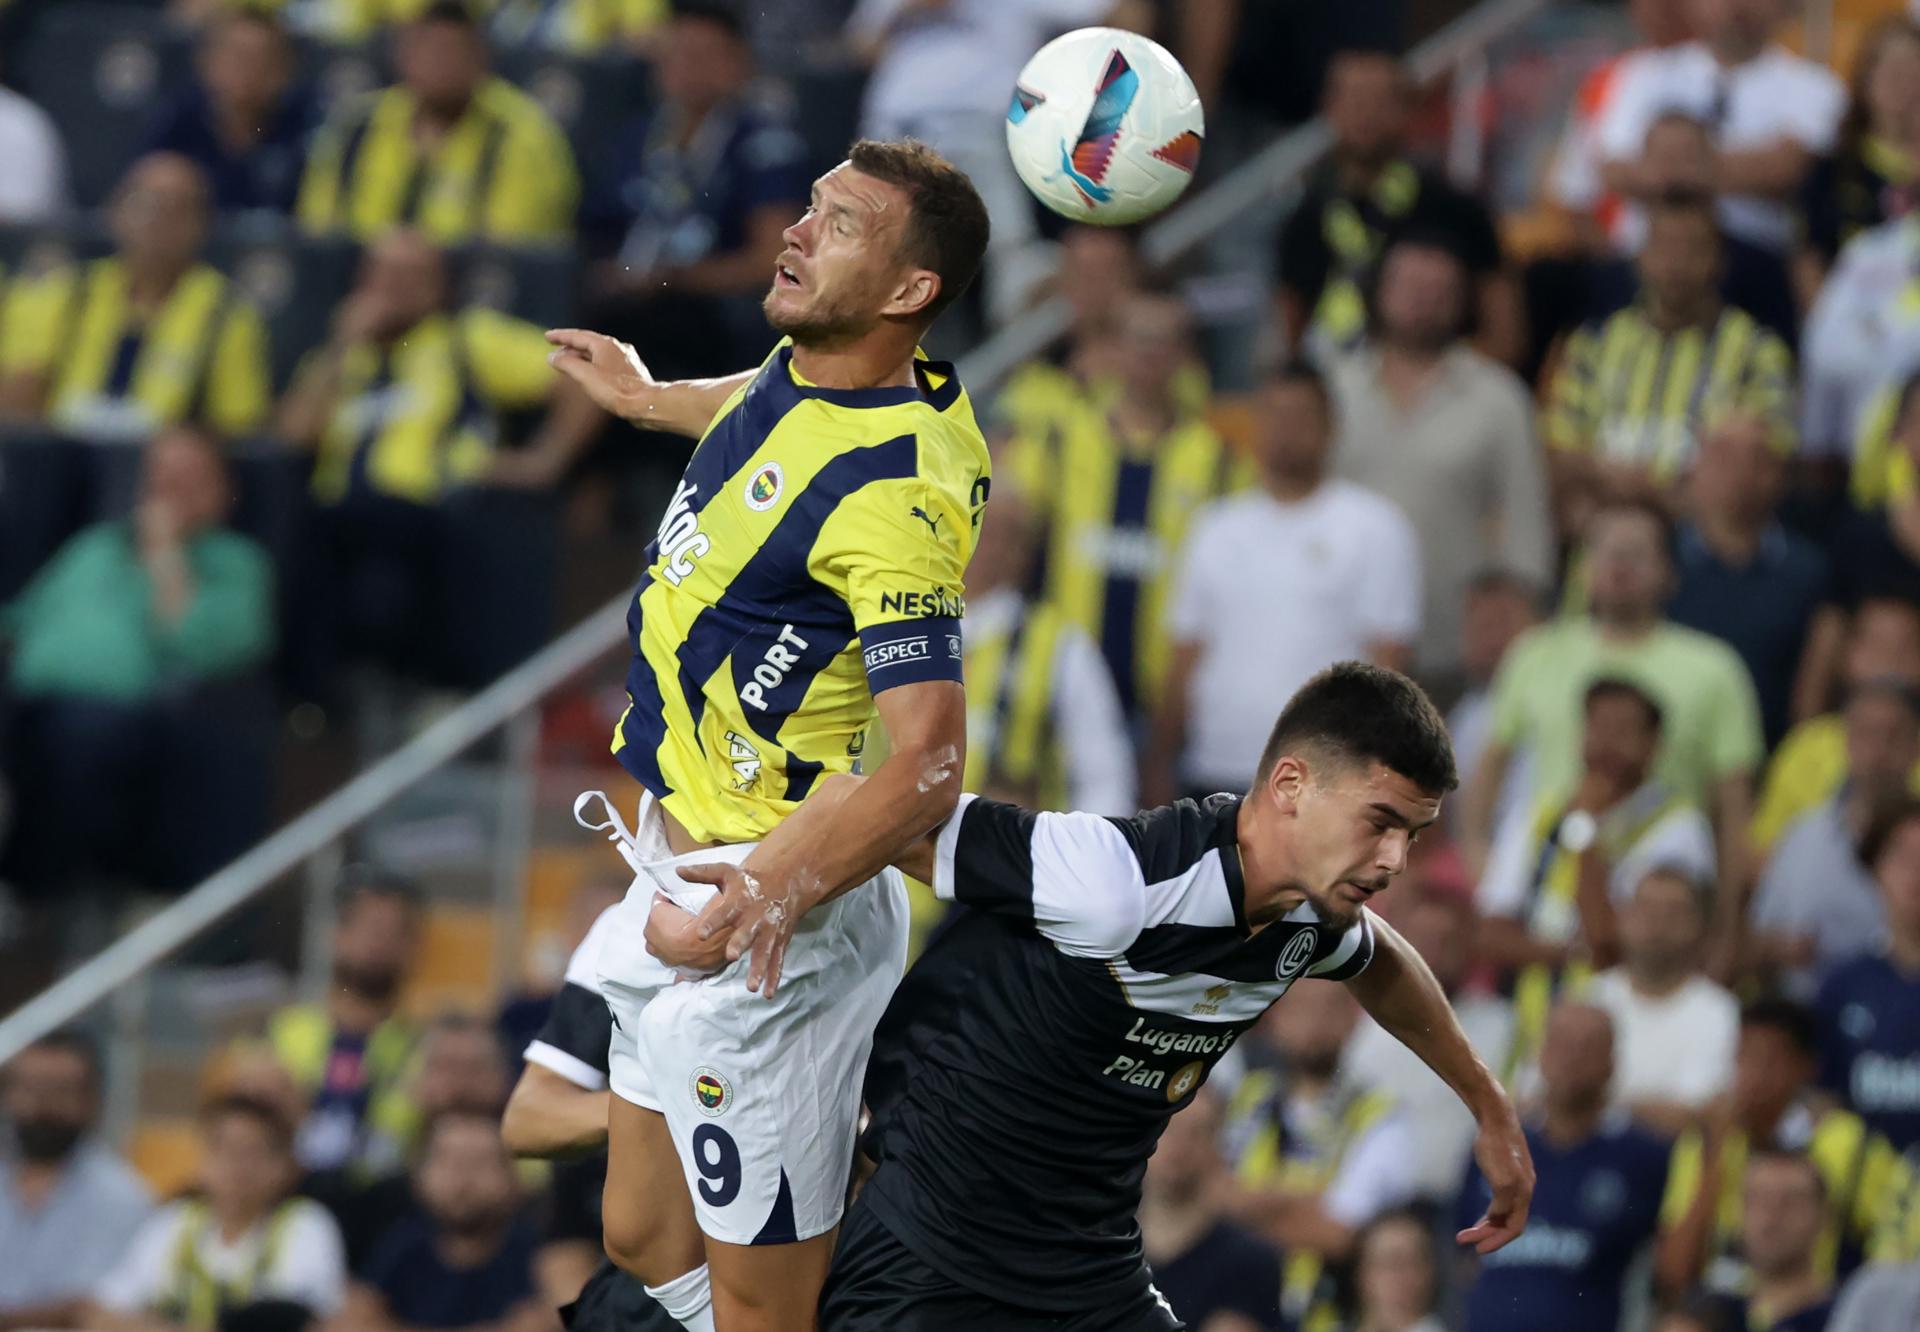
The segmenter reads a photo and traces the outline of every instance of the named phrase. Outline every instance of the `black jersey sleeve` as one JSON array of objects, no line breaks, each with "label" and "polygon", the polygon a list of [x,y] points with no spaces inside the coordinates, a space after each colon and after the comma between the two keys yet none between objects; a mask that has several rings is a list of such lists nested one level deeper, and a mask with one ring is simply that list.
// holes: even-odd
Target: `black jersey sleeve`
[{"label": "black jersey sleeve", "polygon": [[1147,892],[1140,864],[1126,838],[1111,820],[1088,814],[1041,813],[967,794],[937,839],[933,888],[939,897],[1011,917],[1031,926],[1067,954],[1090,957],[1115,957],[1125,951],[1146,924]]},{"label": "black jersey sleeve", "polygon": [[597,987],[597,963],[600,941],[615,908],[610,908],[599,917],[569,960],[564,980],[542,1028],[523,1054],[527,1061],[546,1068],[585,1090],[598,1091],[608,1087],[608,1055],[612,1026],[611,1014]]},{"label": "black jersey sleeve", "polygon": [[1342,932],[1329,938],[1324,951],[1307,969],[1305,974],[1312,977],[1340,981],[1349,980],[1359,975],[1372,961],[1375,949],[1375,933],[1370,912],[1363,908],[1355,922]]}]

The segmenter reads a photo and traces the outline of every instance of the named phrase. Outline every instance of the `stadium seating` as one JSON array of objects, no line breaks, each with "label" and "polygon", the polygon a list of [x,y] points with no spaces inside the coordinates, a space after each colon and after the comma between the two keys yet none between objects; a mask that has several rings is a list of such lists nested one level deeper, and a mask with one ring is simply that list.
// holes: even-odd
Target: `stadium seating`
[{"label": "stadium seating", "polygon": [[75,0],[47,8],[8,65],[23,94],[40,104],[62,128],[69,152],[72,192],[81,208],[104,203],[142,138],[156,110],[190,74],[190,37],[159,12],[145,7]]},{"label": "stadium seating", "polygon": [[89,509],[87,460],[71,441],[44,431],[16,427],[0,433],[0,604],[13,597],[32,574],[81,524]]}]

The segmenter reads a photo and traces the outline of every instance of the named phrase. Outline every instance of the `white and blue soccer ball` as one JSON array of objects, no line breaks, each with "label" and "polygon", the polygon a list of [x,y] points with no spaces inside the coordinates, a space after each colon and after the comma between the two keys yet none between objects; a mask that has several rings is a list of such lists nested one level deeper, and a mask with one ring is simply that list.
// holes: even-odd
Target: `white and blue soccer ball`
[{"label": "white and blue soccer ball", "polygon": [[1196,89],[1180,63],[1160,45],[1138,34],[1097,26],[1069,32],[1042,47],[1019,74],[1009,107],[1006,131],[1012,163],[1027,187],[1051,210],[1073,220],[1102,225],[1124,225],[1151,216],[1172,204],[1192,180],[1203,141],[1203,112]]}]

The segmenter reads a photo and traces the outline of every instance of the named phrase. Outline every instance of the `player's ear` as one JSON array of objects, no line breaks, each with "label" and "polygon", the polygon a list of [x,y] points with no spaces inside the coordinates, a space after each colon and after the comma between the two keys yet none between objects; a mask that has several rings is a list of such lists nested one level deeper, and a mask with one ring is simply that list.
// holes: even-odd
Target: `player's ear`
[{"label": "player's ear", "polygon": [[941,288],[941,280],[938,274],[928,269],[910,269],[882,313],[888,316],[899,318],[923,317],[925,309],[937,298]]},{"label": "player's ear", "polygon": [[1284,755],[1277,759],[1262,783],[1281,812],[1291,814],[1297,808],[1299,800],[1307,785],[1310,774],[1304,760],[1296,756]]}]

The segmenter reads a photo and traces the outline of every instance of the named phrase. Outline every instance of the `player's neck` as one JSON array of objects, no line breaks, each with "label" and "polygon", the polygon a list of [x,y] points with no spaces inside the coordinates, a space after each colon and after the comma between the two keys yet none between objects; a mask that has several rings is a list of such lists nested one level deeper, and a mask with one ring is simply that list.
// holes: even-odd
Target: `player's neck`
[{"label": "player's neck", "polygon": [[1304,891],[1295,886],[1297,877],[1289,867],[1272,863],[1272,854],[1261,832],[1263,803],[1257,793],[1242,801],[1236,816],[1235,840],[1242,871],[1242,912],[1250,928],[1256,931],[1281,918],[1306,899]]},{"label": "player's neck", "polygon": [[822,388],[848,390],[909,387],[915,383],[913,366],[915,339],[910,333],[903,339],[888,329],[849,342],[820,345],[793,345],[792,369],[809,384]]}]

